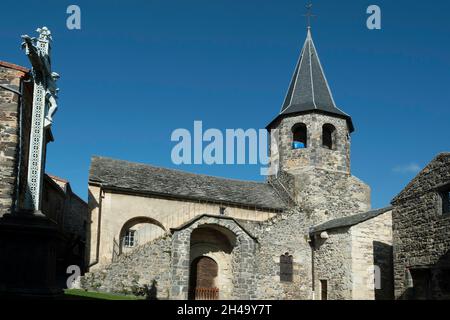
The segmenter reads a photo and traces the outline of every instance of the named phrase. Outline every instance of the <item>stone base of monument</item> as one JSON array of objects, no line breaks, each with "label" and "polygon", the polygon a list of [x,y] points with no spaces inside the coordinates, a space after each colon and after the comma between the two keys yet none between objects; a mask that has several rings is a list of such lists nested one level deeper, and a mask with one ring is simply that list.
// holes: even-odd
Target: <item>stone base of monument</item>
[{"label": "stone base of monument", "polygon": [[0,218],[0,296],[24,298],[53,298],[62,295],[63,291],[61,287],[58,287],[56,279],[56,261],[58,245],[62,240],[61,234],[58,230],[56,223],[47,218],[41,212],[32,212],[23,211],[12,214],[8,214]]}]

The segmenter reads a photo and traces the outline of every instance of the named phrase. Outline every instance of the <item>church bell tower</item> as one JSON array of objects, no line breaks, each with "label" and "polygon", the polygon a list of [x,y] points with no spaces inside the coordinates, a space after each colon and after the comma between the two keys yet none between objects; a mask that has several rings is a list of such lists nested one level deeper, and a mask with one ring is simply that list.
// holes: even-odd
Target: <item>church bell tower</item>
[{"label": "church bell tower", "polygon": [[307,29],[307,36],[292,78],[283,104],[280,113],[268,126],[268,130],[278,129],[278,140],[279,162],[281,170],[290,171],[311,167],[350,174],[350,135],[354,130],[351,117],[336,106],[313,41],[310,28]]},{"label": "church bell tower", "polygon": [[271,148],[271,164],[277,166],[278,172],[269,178],[269,182],[287,192],[296,204],[311,214],[313,222],[321,222],[330,219],[358,213],[370,209],[370,188],[360,180],[351,175],[350,164],[350,135],[354,130],[353,122],[349,115],[337,107],[318,55],[312,36],[310,27],[308,27],[305,41],[279,114],[275,118],[267,127],[272,137],[272,147],[274,142],[277,148]]}]

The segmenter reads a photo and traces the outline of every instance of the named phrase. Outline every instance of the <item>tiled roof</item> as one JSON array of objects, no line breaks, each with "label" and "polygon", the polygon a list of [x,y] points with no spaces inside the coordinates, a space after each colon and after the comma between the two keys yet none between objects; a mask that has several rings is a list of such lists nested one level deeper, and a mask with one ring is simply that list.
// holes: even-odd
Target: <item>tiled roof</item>
[{"label": "tiled roof", "polygon": [[340,218],[334,219],[313,227],[310,229],[310,233],[315,233],[338,228],[347,227],[353,226],[368,220],[376,217],[388,211],[392,210],[392,207],[388,207],[379,209],[357,214],[351,216]]},{"label": "tiled roof", "polygon": [[117,189],[165,197],[172,197],[235,205],[241,205],[264,209],[283,210],[285,206],[273,187],[269,183],[235,180],[190,173],[172,169],[157,167],[149,165],[102,157],[94,156],[91,160],[89,180],[91,184],[100,183],[104,188]]}]

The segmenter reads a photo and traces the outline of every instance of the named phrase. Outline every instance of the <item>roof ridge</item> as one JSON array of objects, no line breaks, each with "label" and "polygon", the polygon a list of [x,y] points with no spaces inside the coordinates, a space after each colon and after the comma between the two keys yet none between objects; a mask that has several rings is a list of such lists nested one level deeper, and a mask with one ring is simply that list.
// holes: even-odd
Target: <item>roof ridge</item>
[{"label": "roof ridge", "polygon": [[409,182],[391,201],[391,204],[394,204],[399,201],[405,199],[409,198],[410,196],[405,195],[416,183],[420,178],[424,172],[426,172],[429,168],[433,166],[434,163],[442,158],[448,157],[450,156],[450,152],[440,152],[432,158],[432,160],[427,163]]},{"label": "roof ridge", "polygon": [[69,183],[69,181],[68,180],[52,174],[48,173],[46,173],[47,175],[53,179],[60,181],[60,182]]},{"label": "roof ridge", "polygon": [[335,218],[319,224],[311,227],[310,229],[310,233],[314,233],[332,229],[340,228],[344,227],[353,226],[361,223],[376,217],[389,211],[393,209],[393,206],[387,206],[382,208],[369,210],[369,211],[362,212],[347,216]]},{"label": "roof ridge", "polygon": [[3,67],[12,69],[26,73],[27,73],[31,70],[27,68],[19,65],[15,64],[0,60],[0,66],[4,66]]}]

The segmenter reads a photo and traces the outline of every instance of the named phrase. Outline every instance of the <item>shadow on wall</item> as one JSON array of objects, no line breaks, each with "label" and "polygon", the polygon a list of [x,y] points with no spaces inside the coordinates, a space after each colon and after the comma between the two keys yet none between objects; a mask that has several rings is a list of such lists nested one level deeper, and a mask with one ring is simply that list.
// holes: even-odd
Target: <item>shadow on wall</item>
[{"label": "shadow on wall", "polygon": [[405,272],[405,287],[407,287],[399,299],[408,300],[450,300],[450,250],[443,254],[435,264],[429,265],[414,266]]},{"label": "shadow on wall", "polygon": [[393,249],[392,245],[377,241],[373,241],[373,260],[374,266],[378,266],[380,274],[378,280],[380,281],[379,286],[376,286],[375,291],[375,300],[394,300],[394,282],[393,259]]},{"label": "shadow on wall", "polygon": [[150,286],[146,284],[142,286],[137,286],[132,290],[132,294],[139,297],[145,297],[145,300],[158,300],[157,297],[157,293],[158,291],[157,286],[157,282],[154,278]]}]

